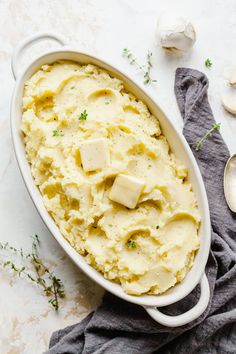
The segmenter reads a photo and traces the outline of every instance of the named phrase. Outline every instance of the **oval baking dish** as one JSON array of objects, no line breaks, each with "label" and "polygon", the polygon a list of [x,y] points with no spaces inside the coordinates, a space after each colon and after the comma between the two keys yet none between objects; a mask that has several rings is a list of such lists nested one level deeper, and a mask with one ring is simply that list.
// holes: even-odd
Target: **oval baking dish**
[{"label": "oval baking dish", "polygon": [[[47,34],[38,34],[27,39],[17,47],[12,58],[12,68],[13,74],[17,81],[14,90],[11,105],[11,129],[13,142],[16,156],[23,179],[30,195],[41,217],[55,238],[65,251],[82,271],[108,291],[121,298],[127,301],[143,306],[152,318],[163,325],[174,327],[183,325],[195,319],[201,315],[208,305],[210,295],[208,282],[204,272],[209,253],[211,236],[210,218],[207,197],[202,178],[200,172],[193,155],[185,139],[175,128],[160,108],[150,96],[132,80],[119,70],[99,58],[65,47],[59,50],[50,51],[42,55],[32,62],[22,73],[18,74],[17,67],[20,56],[25,48],[40,40],[47,39],[53,39],[63,46],[65,45],[63,40],[56,35],[45,33]],[[132,296],[125,293],[120,285],[106,279],[97,271],[88,264],[83,257],[74,250],[61,234],[58,228],[44,206],[42,197],[32,178],[30,167],[26,159],[25,149],[20,128],[20,124],[22,117],[22,100],[24,84],[42,65],[49,64],[62,59],[75,61],[81,64],[94,64],[106,70],[112,75],[123,81],[127,90],[131,92],[146,104],[153,115],[158,117],[163,133],[166,137],[172,150],[177,157],[184,162],[189,171],[189,179],[193,187],[198,202],[201,219],[201,224],[199,232],[200,242],[200,248],[195,258],[193,266],[182,282],[176,285],[163,294],[159,295],[152,295]],[[161,312],[156,308],[172,304],[186,297],[200,282],[201,291],[201,295],[196,305],[190,310],[178,316],[168,316]]]}]

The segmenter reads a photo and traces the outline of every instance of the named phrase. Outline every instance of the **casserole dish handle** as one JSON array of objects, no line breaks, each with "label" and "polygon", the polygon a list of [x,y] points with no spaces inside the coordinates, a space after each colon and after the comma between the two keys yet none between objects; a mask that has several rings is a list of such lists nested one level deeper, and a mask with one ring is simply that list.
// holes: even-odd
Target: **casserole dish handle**
[{"label": "casserole dish handle", "polygon": [[172,316],[166,315],[159,311],[158,309],[154,307],[150,307],[146,306],[144,307],[148,314],[157,322],[165,326],[170,327],[176,327],[184,325],[194,320],[200,316],[205,310],[207,307],[209,302],[210,294],[209,284],[205,272],[200,280],[200,284],[201,294],[197,304],[191,309],[188,311],[184,313],[177,316]]},{"label": "casserole dish handle", "polygon": [[12,56],[11,65],[13,75],[16,80],[17,78],[17,74],[18,70],[17,69],[17,65],[21,56],[25,49],[31,45],[32,45],[38,42],[47,39],[45,40],[51,39],[57,42],[61,45],[64,46],[65,44],[65,40],[59,35],[51,33],[38,33],[34,35],[27,38],[16,47]]}]

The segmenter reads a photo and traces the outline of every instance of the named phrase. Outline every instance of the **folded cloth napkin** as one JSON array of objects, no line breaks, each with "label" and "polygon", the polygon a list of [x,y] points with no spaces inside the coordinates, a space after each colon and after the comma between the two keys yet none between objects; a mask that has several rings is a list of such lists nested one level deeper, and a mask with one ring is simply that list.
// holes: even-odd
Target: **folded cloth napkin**
[{"label": "folded cloth napkin", "polygon": [[[50,348],[46,354],[82,354],[121,353],[139,354],[154,353],[165,354],[176,353],[181,354],[192,353],[213,354],[236,353],[236,215],[230,212],[226,204],[223,191],[223,174],[225,164],[229,156],[229,152],[219,132],[215,131],[198,152],[194,148],[196,143],[215,122],[207,97],[208,81],[205,75],[195,70],[180,68],[176,70],[175,89],[176,98],[184,121],[183,133],[193,151],[204,179],[209,202],[212,226],[212,239],[211,250],[206,268],[206,272],[210,287],[210,302],[205,312],[196,320],[184,326],[176,328],[167,328],[157,323],[149,317],[142,307],[126,302],[106,293],[100,307],[78,324],[68,327],[53,334],[50,341]],[[200,290],[198,285],[187,297],[177,303],[163,308],[163,312],[172,315],[176,315],[184,312],[193,307],[199,297]]]}]

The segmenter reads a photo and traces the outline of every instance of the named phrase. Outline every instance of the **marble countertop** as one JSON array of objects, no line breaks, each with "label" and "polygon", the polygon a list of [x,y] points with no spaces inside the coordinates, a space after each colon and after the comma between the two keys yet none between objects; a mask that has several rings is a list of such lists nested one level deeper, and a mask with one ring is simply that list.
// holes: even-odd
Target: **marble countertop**
[{"label": "marble countertop", "polygon": [[[30,235],[38,234],[42,242],[42,256],[63,281],[66,288],[66,298],[62,301],[59,313],[55,313],[40,290],[32,284],[16,277],[7,270],[0,270],[0,350],[2,354],[38,354],[46,350],[51,333],[55,330],[79,321],[98,305],[101,300],[103,290],[86,277],[68,258],[55,241],[41,220],[25,188],[15,159],[10,135],[9,116],[10,99],[14,85],[10,64],[11,56],[14,49],[25,37],[39,31],[52,31],[63,35],[73,47],[104,58],[122,69],[142,84],[142,76],[122,58],[121,52],[124,47],[129,47],[142,63],[149,49],[153,52],[153,76],[158,80],[157,84],[146,87],[147,91],[152,93],[160,105],[181,131],[182,121],[176,103],[173,89],[175,69],[181,65],[197,69],[206,73],[210,81],[209,98],[217,122],[221,122],[221,131],[232,153],[236,151],[236,119],[224,111],[221,105],[221,94],[229,90],[228,80],[232,71],[236,68],[235,38],[236,34],[236,0],[201,0],[197,1],[181,0],[177,1],[169,0],[67,0],[61,1],[49,0],[1,0],[0,6],[0,129],[1,134],[0,145],[0,241],[7,241],[16,246],[29,250],[31,245]],[[189,18],[194,24],[197,34],[197,41],[192,52],[180,58],[170,57],[158,47],[155,37],[156,22],[161,13],[170,11]],[[43,43],[25,53],[20,67],[43,50]],[[211,58],[213,65],[209,70],[203,65],[207,57]]]}]

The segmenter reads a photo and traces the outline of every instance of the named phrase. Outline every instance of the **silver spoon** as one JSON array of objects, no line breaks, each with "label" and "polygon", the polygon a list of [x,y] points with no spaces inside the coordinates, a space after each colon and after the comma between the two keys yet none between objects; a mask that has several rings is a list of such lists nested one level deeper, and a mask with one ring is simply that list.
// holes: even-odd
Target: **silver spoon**
[{"label": "silver spoon", "polygon": [[224,190],[226,201],[228,205],[228,206],[231,210],[232,211],[236,213],[236,154],[233,154],[228,160],[225,167],[224,174]]}]

